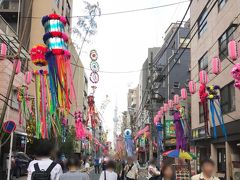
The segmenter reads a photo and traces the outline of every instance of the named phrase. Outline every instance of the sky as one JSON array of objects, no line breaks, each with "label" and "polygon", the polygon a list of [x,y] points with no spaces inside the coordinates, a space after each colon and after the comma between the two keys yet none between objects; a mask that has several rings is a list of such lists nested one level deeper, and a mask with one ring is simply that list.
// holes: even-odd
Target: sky
[{"label": "sky", "polygon": [[[89,54],[90,50],[96,49],[98,53],[98,61],[100,68],[100,70],[106,72],[104,73],[99,72],[100,78],[95,95],[95,99],[97,107],[101,106],[102,102],[106,99],[107,94],[109,97],[110,101],[103,115],[103,125],[104,129],[109,131],[109,140],[113,140],[113,125],[114,109],[116,105],[118,108],[118,116],[121,116],[123,111],[127,110],[127,94],[129,88],[135,88],[139,82],[140,70],[147,57],[148,48],[155,47],[159,47],[162,45],[166,30],[172,22],[180,21],[182,18],[188,6],[188,2],[168,7],[164,7],[152,10],[121,14],[96,17],[97,24],[98,26],[96,35],[89,38],[90,42],[84,44],[80,58],[86,68],[89,68],[90,59]],[[185,0],[98,0],[102,13],[106,13],[136,9],[140,9],[150,7],[168,4],[184,1]],[[82,0],[73,0],[73,16],[83,15],[84,4]],[[105,73],[108,72],[125,72],[127,71],[138,71],[133,73]],[[96,0],[86,0],[91,3],[96,3]],[[85,71],[89,76],[89,70]],[[74,19],[73,21],[73,27],[75,24]],[[89,92],[92,90],[89,87]]]}]

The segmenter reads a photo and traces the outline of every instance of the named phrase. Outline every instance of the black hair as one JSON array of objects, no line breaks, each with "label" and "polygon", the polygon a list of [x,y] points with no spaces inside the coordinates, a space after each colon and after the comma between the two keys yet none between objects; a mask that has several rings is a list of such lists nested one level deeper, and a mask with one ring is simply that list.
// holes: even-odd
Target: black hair
[{"label": "black hair", "polygon": [[201,162],[201,166],[202,168],[204,164],[209,164],[213,166],[215,166],[215,164],[213,160],[208,158],[209,159],[205,159]]},{"label": "black hair", "polygon": [[76,157],[78,156],[73,156],[73,155],[69,157],[67,161],[67,167],[73,166],[80,167],[80,162],[78,158]]},{"label": "black hair", "polygon": [[106,165],[106,169],[115,169],[116,168],[116,164],[114,160],[109,160]]},{"label": "black hair", "polygon": [[35,155],[38,157],[44,157],[51,156],[51,152],[53,151],[54,147],[53,143],[48,140],[38,139],[40,140],[37,140],[35,148]]}]

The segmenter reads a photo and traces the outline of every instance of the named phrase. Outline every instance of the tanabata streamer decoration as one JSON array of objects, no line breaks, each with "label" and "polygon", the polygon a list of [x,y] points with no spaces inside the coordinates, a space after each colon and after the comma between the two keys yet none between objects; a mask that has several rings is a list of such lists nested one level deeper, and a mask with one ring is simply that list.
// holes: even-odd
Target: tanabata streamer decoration
[{"label": "tanabata streamer decoration", "polygon": [[[96,113],[95,112],[95,104],[94,97],[93,95],[89,95],[88,98],[88,108],[89,106],[88,111],[88,120],[90,120],[92,128],[95,128],[97,123],[97,121],[95,117]],[[85,123],[88,124],[88,123],[89,122]]]},{"label": "tanabata streamer decoration", "polygon": [[163,140],[163,126],[161,122],[158,122],[156,126],[157,132],[157,137],[158,149],[159,147],[161,152],[164,151]]},{"label": "tanabata streamer decoration", "polygon": [[61,130],[62,134],[62,142],[66,142],[67,130],[68,123],[68,119],[63,116],[62,117],[62,124],[61,122],[62,128],[62,132]]},{"label": "tanabata streamer decoration", "polygon": [[[207,87],[208,95],[208,97],[207,97],[210,103],[210,109],[212,122],[213,128],[213,137],[216,138],[217,138],[217,132],[215,120],[215,114],[217,118],[219,123],[222,130],[223,136],[224,134],[225,139],[227,139],[227,134],[224,123],[223,118],[222,112],[220,104],[220,97],[219,95],[220,87],[216,85],[212,85]],[[217,108],[216,106],[217,104]]]},{"label": "tanabata streamer decoration", "polygon": [[176,135],[176,148],[178,149],[182,149],[186,150],[187,146],[186,148],[187,139],[186,141],[187,133],[187,129],[186,127],[188,126],[185,118],[183,115],[184,112],[180,112],[182,111],[180,105],[174,113],[174,120]]},{"label": "tanabata streamer decoration", "polygon": [[47,51],[47,47],[44,45],[39,45],[35,46],[32,48],[30,53],[32,62],[37,66],[41,66],[39,67],[46,66],[48,63],[46,59],[45,60],[45,55]]},{"label": "tanabata streamer decoration", "polygon": [[234,86],[239,89],[240,89],[240,64],[238,63],[236,64],[235,64],[231,71],[231,74],[235,81]]},{"label": "tanabata streamer decoration", "polygon": [[28,120],[32,118],[33,112],[32,112],[30,100],[28,92],[28,87],[24,86],[22,86],[17,88],[18,92],[17,101],[18,99],[19,113],[19,125],[22,126],[24,122],[22,121],[24,120]]},{"label": "tanabata streamer decoration", "polygon": [[[65,33],[66,18],[62,16],[55,14],[51,14],[42,18],[42,24],[45,30],[45,34],[43,38],[44,43],[48,46],[48,51],[45,56],[48,63],[49,76],[50,82],[50,89],[53,103],[55,103],[60,107],[65,109],[69,112],[71,102],[75,100],[74,95],[75,95],[73,88],[73,84],[71,81],[72,79],[70,61],[70,54],[67,50],[68,46],[68,37]],[[69,91],[70,88],[70,93]]]},{"label": "tanabata streamer decoration", "polygon": [[205,131],[207,135],[209,135],[209,131],[208,126],[209,118],[208,103],[207,99],[208,93],[206,91],[206,85],[204,84],[200,84],[199,90],[200,104],[203,108],[204,118]]},{"label": "tanabata streamer decoration", "polygon": [[86,137],[85,132],[83,126],[82,119],[82,115],[81,111],[76,111],[74,114],[75,119],[75,123],[76,137],[78,140],[82,140]]},{"label": "tanabata streamer decoration", "polygon": [[125,146],[128,157],[133,157],[134,153],[133,150],[134,152],[134,146],[132,136],[132,131],[130,129],[126,129],[124,132]]}]

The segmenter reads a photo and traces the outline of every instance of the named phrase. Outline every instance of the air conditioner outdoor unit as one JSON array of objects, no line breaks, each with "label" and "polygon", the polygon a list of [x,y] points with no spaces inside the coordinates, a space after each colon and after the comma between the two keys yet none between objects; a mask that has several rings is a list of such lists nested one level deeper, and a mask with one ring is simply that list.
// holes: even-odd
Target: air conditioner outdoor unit
[{"label": "air conditioner outdoor unit", "polygon": [[233,167],[232,173],[233,177],[234,180],[240,180],[240,161],[232,161]]}]

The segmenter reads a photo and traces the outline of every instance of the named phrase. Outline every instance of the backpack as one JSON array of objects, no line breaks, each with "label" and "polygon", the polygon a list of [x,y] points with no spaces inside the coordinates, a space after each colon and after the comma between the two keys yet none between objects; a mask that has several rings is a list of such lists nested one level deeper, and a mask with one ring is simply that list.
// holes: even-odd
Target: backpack
[{"label": "backpack", "polygon": [[33,172],[31,176],[31,180],[51,180],[51,172],[53,169],[57,164],[58,163],[52,162],[48,168],[47,170],[40,170],[38,163],[35,163],[34,166],[35,171]]}]

